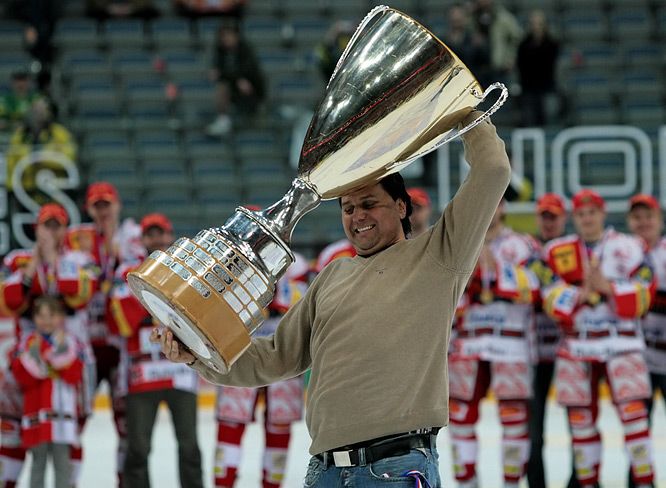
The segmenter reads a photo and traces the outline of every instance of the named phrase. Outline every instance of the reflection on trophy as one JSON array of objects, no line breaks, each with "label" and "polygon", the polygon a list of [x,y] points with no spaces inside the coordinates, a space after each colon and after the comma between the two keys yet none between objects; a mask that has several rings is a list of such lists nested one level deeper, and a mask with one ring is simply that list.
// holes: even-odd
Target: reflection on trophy
[{"label": "reflection on trophy", "polygon": [[[317,206],[321,200],[337,198],[360,187],[373,184],[471,128],[496,111],[507,98],[506,87],[496,83],[483,93],[474,76],[448,48],[423,26],[399,11],[383,6],[373,9],[361,23],[340,59],[309,127],[301,152],[297,178],[282,199],[265,210],[254,212],[240,207],[222,227],[203,230],[193,238],[180,238],[166,252],[156,251],[128,278],[129,286],[153,316],[172,330],[197,358],[213,369],[223,373],[250,346],[251,336],[264,320],[264,310],[272,299],[276,283],[295,258],[289,248],[293,228],[303,215]],[[500,97],[484,115],[469,126],[456,130],[457,125],[494,89],[500,89]]]}]

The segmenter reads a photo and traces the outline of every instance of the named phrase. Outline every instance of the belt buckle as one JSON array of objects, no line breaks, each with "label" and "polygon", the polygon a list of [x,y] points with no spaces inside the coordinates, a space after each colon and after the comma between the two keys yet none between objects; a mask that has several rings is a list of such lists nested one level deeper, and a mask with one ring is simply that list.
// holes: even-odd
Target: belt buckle
[{"label": "belt buckle", "polygon": [[350,454],[351,450],[344,451],[334,451],[332,454],[335,466],[338,467],[350,467],[354,466],[351,461]]}]

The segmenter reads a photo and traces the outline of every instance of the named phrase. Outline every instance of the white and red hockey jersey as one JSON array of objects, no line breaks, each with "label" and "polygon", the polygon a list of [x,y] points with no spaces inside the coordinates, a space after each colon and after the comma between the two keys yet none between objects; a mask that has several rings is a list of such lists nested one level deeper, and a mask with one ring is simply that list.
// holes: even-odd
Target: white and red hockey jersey
[{"label": "white and red hockey jersey", "polygon": [[538,256],[538,244],[531,237],[505,228],[489,245],[495,264],[489,267],[478,265],[471,278],[459,305],[461,317],[456,323],[455,338],[452,343],[451,352],[452,357],[470,358],[490,361],[513,362],[533,362],[533,304],[539,293],[539,280],[529,268],[529,263]]},{"label": "white and red hockey jersey", "polygon": [[122,337],[118,387],[121,392],[128,393],[169,389],[176,389],[195,393],[198,389],[198,376],[196,371],[183,364],[171,362],[163,355],[159,344],[151,343],[149,339],[152,329],[158,325],[130,290],[127,280],[127,274],[138,267],[140,262],[126,263],[117,268],[114,282],[109,295],[109,314],[107,320],[111,333]]},{"label": "white and red hockey jersey", "polygon": [[662,238],[656,246],[648,252],[648,262],[654,272],[656,283],[656,292],[647,315],[642,319],[642,324],[646,347],[644,354],[648,368],[652,373],[661,374],[666,374],[666,238]]},{"label": "white and red hockey jersey", "polygon": [[63,443],[73,445],[79,443],[78,422],[78,389],[82,378],[83,362],[80,344],[73,335],[62,330],[48,336],[35,331],[20,342],[15,356],[12,362],[12,372],[23,393],[22,432],[23,447],[28,449],[44,442]]},{"label": "white and red hockey jersey", "polygon": [[[296,253],[296,258],[285,274],[276,285],[276,293],[269,307],[272,311],[271,315],[254,334],[254,337],[268,336],[274,333],[279,324],[281,316],[303,296],[307,290],[308,263],[304,257]],[[273,383],[266,387],[266,415],[269,422],[277,424],[288,424],[301,419],[303,407],[303,380],[300,376],[290,379]],[[259,388],[250,388],[219,386],[217,391],[216,414],[217,420],[244,423],[253,422],[256,403],[259,392]]]},{"label": "white and red hockey jersey", "polygon": [[[597,243],[588,246],[578,235],[571,235],[556,239],[548,243],[544,250],[544,257],[554,276],[554,282],[544,290],[544,310],[561,325],[564,335],[558,354],[568,358],[596,361],[605,361],[617,354],[644,350],[644,342],[639,326],[639,319],[648,311],[654,289],[653,274],[646,261],[644,242],[634,237],[608,228]],[[612,283],[612,294],[605,296],[594,293],[586,301],[581,303],[582,285],[587,271],[593,263],[599,264],[602,275]]]},{"label": "white and red hockey jersey", "polygon": [[107,322],[108,312],[108,298],[117,268],[122,264],[144,259],[146,252],[141,242],[141,228],[133,219],[125,219],[116,232],[111,243],[107,243],[103,235],[97,230],[93,224],[82,224],[70,227],[66,237],[65,246],[70,249],[89,253],[93,258],[97,272],[98,288],[89,302],[87,307],[90,319],[90,336],[92,344],[110,344],[119,346],[120,338],[109,330]]}]

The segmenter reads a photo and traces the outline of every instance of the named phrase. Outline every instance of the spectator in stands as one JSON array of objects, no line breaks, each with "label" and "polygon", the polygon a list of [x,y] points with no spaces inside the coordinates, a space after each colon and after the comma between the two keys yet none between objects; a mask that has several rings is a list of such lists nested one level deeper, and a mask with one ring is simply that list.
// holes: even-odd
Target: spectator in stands
[{"label": "spectator in stands", "polygon": [[[178,461],[181,487],[203,488],[201,459],[197,435],[197,405],[198,375],[185,365],[173,365],[161,354],[158,346],[146,340],[155,324],[151,316],[131,292],[127,283],[127,273],[136,269],[143,261],[137,260],[118,267],[110,297],[110,305],[112,328],[125,338],[122,345],[119,376],[127,393],[126,401],[127,453],[124,465],[123,487],[150,487],[148,464],[154,425],[160,403],[165,402],[169,408],[178,444]],[[164,214],[150,213],[141,220],[142,243],[148,255],[157,250],[166,250],[174,241],[172,224]]]},{"label": "spectator in stands", "polygon": [[112,18],[137,18],[150,19],[159,16],[159,10],[153,6],[153,0],[86,0],[86,12],[88,16],[93,17],[99,20],[104,20]]},{"label": "spectator in stands", "polygon": [[0,131],[6,131],[11,132],[17,129],[25,117],[32,104],[40,95],[33,90],[31,77],[26,70],[17,70],[11,74],[11,87],[9,92],[3,95],[0,99]]},{"label": "spectator in stands", "polygon": [[247,2],[246,0],[173,0],[174,8],[178,14],[189,17],[218,16],[235,17],[238,21],[242,18],[245,6]]},{"label": "spectator in stands", "polygon": [[553,101],[556,95],[556,81],[555,76],[557,59],[559,55],[559,44],[549,31],[544,12],[540,10],[535,10],[530,13],[528,32],[519,45],[517,55],[517,65],[520,83],[522,90],[520,100],[522,126],[542,126],[550,121],[547,112],[548,101]]},{"label": "spectator in stands", "polygon": [[[515,17],[507,10],[493,0],[475,0],[472,12],[475,29],[482,36],[490,51],[490,78],[487,82],[494,82],[498,81],[508,83],[515,66],[517,48],[522,36],[522,30]],[[484,88],[489,84],[480,80]]]},{"label": "spectator in stands", "polygon": [[36,73],[43,71],[48,72],[54,57],[55,50],[51,40],[62,3],[55,0],[21,0],[14,3],[13,13],[26,24],[24,32],[24,37],[26,48],[39,64],[32,69]]},{"label": "spectator in stands", "polygon": [[[46,150],[58,153],[65,159],[76,163],[77,148],[72,135],[63,125],[54,122],[49,102],[43,98],[37,98],[32,103],[23,120],[11,137],[7,157],[7,187],[10,192],[14,190],[13,179],[15,170],[22,160],[37,151]],[[37,159],[21,170],[21,175],[17,176],[24,190],[36,201],[41,204],[46,203],[49,198],[37,188],[36,175],[42,169],[49,169],[57,175],[64,175],[64,162],[52,160],[47,155],[47,159]]]},{"label": "spectator in stands", "polygon": [[242,117],[255,114],[264,98],[265,92],[265,83],[263,74],[253,48],[250,44],[241,34],[238,22],[229,20],[225,20],[220,23],[216,36],[214,47],[215,51],[213,65],[211,71],[211,78],[216,82],[216,103],[218,115],[215,121],[207,127],[207,133],[212,136],[221,136],[229,133],[232,128],[232,110]]},{"label": "spectator in stands", "polygon": [[315,55],[320,72],[325,82],[328,82],[334,71],[336,65],[339,59],[346,47],[354,32],[354,26],[348,21],[340,20],[333,23],[326,34],[324,40],[315,47]]},{"label": "spectator in stands", "polygon": [[457,3],[449,7],[448,16],[448,28],[443,34],[441,38],[445,43],[466,65],[484,88],[493,81],[490,72],[490,47],[485,38],[479,32],[472,28],[470,21],[469,13],[466,7],[461,4]]}]

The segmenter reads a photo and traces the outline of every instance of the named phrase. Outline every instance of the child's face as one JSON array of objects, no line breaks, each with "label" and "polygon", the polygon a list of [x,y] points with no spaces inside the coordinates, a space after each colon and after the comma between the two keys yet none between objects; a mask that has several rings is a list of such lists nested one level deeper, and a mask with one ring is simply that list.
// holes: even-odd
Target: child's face
[{"label": "child's face", "polygon": [[64,317],[61,313],[52,311],[49,307],[41,306],[35,313],[33,318],[37,329],[40,333],[46,334],[50,334],[60,329],[64,322]]}]

